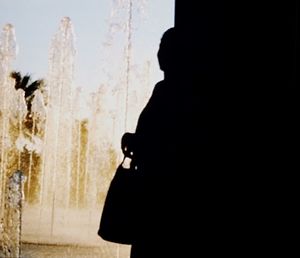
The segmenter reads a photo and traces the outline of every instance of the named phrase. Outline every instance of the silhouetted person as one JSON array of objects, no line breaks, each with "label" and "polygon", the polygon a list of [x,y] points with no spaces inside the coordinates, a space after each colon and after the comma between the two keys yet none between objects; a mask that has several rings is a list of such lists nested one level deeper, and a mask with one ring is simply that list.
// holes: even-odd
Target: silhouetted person
[{"label": "silhouetted person", "polygon": [[30,80],[31,79],[29,75],[22,76],[20,72],[13,71],[10,75],[15,81],[15,88],[16,90],[21,89],[24,91],[24,96],[27,107],[27,111],[28,111],[27,115],[31,114],[32,102],[34,98],[34,92],[38,89],[40,89],[44,82],[43,80],[37,80],[29,84]]},{"label": "silhouetted person", "polygon": [[[156,84],[151,97],[139,117],[135,133],[125,133],[122,138],[122,149],[125,156],[131,157],[134,163],[144,176],[143,188],[144,192],[140,195],[141,213],[138,223],[139,235],[137,241],[132,245],[131,258],[160,257],[183,257],[180,253],[188,253],[190,246],[187,242],[191,236],[187,235],[195,215],[194,210],[199,209],[198,204],[194,203],[195,195],[189,188],[194,188],[193,183],[196,173],[189,169],[190,163],[203,162],[198,166],[205,166],[201,154],[206,147],[205,115],[200,119],[200,124],[195,122],[195,104],[200,107],[205,101],[195,93],[184,71],[189,64],[180,64],[182,57],[178,49],[178,45],[175,28],[170,28],[162,36],[158,53],[159,68],[164,72],[164,79]],[[193,154],[195,146],[198,154]]]}]

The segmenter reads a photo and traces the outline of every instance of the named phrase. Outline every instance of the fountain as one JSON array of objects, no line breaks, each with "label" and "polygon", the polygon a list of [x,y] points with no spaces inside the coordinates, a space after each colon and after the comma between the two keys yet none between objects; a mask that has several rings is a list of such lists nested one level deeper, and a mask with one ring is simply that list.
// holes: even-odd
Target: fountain
[{"label": "fountain", "polygon": [[[133,86],[132,62],[131,58],[132,38],[132,15],[133,1],[119,1],[124,9],[128,22],[123,33],[125,43],[121,47],[124,54],[122,61],[122,69],[113,82],[105,81],[100,85],[97,91],[92,93],[87,101],[89,113],[84,117],[79,114],[82,109],[82,89],[74,87],[74,70],[76,53],[74,29],[70,18],[64,17],[60,22],[58,30],[51,42],[49,58],[49,70],[42,87],[36,89],[34,99],[32,97],[29,110],[23,91],[14,89],[14,78],[11,78],[12,64],[16,57],[16,43],[13,26],[9,24],[4,27],[0,40],[0,198],[0,218],[4,227],[3,221],[8,215],[5,206],[7,196],[5,188],[12,171],[21,170],[27,178],[24,187],[25,199],[23,217],[22,240],[33,243],[55,244],[102,245],[117,247],[112,244],[103,242],[97,235],[101,212],[108,187],[116,167],[122,157],[120,149],[120,139],[125,130],[133,130],[138,115],[151,93],[149,77],[150,62],[146,61],[141,74],[143,81],[139,81],[139,87]],[[122,252],[119,246],[116,253]]]},{"label": "fountain", "polygon": [[21,171],[18,170],[9,177],[5,190],[5,199],[3,223],[3,229],[2,236],[3,234],[2,249],[5,257],[10,258],[19,258],[21,254],[21,237],[22,215],[22,211],[24,196],[23,187],[24,181],[27,179]]},{"label": "fountain", "polygon": [[[16,156],[11,156],[12,146],[11,138],[17,138],[21,131],[20,124],[20,117],[22,113],[17,112],[20,102],[18,97],[16,102],[12,101],[16,99],[16,94],[13,88],[13,81],[8,78],[12,67],[12,63],[16,56],[16,43],[14,27],[10,24],[4,25],[4,27],[0,36],[0,106],[0,218],[2,223],[4,217],[5,203],[5,197],[6,181],[10,175],[9,172],[20,168],[21,159],[20,158],[20,154],[18,151]],[[0,239],[1,241],[2,234],[0,234]],[[11,133],[11,137],[7,137],[10,135]]]}]

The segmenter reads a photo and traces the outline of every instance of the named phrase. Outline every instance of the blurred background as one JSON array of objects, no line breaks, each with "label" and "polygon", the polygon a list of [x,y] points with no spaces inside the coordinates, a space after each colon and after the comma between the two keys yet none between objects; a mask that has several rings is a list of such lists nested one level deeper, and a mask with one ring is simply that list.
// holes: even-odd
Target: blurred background
[{"label": "blurred background", "polygon": [[[156,55],[161,37],[164,31],[174,25],[174,0],[142,0],[90,0],[86,1],[72,0],[30,0],[26,1],[8,0],[0,0],[0,25],[2,29],[0,39],[0,193],[1,242],[5,236],[5,222],[8,178],[17,170],[21,170],[27,178],[24,184],[24,204],[22,210],[22,226],[21,237],[23,244],[31,250],[33,257],[41,245],[61,245],[92,246],[102,249],[95,251],[99,257],[128,257],[128,248],[102,241],[97,235],[101,212],[107,189],[116,167],[122,157],[120,150],[120,138],[125,131],[134,131],[138,116],[149,98],[155,83],[162,79],[163,74],[159,69]],[[25,90],[14,88],[15,81],[10,77],[11,71],[19,71],[22,76],[29,75],[30,81],[43,80],[42,86],[34,91],[30,100],[32,107],[29,111],[24,94]],[[89,257],[78,247],[76,252],[83,252],[81,257]]]}]

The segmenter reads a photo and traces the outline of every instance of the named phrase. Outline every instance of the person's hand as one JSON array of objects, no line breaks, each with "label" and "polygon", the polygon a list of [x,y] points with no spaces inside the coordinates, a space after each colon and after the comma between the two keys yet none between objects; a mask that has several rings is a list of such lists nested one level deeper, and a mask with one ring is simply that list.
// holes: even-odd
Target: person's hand
[{"label": "person's hand", "polygon": [[122,137],[121,142],[121,148],[125,157],[127,157],[132,158],[134,155],[135,143],[134,145],[135,139],[135,134],[126,132]]}]

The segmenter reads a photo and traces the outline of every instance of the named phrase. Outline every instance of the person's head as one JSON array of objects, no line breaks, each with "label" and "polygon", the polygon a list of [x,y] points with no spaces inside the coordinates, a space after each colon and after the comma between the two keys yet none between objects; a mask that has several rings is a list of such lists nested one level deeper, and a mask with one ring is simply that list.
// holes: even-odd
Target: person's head
[{"label": "person's head", "polygon": [[176,38],[175,27],[174,29],[173,27],[164,32],[164,33],[161,39],[159,49],[157,55],[159,63],[160,69],[165,72],[168,72],[175,71],[176,67],[177,60],[176,55]]}]

